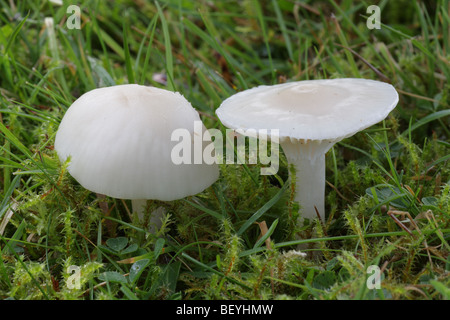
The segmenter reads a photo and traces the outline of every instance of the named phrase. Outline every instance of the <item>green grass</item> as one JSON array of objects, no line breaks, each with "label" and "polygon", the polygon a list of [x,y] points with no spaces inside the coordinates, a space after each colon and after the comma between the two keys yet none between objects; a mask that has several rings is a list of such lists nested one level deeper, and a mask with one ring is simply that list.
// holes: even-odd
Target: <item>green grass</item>
[{"label": "green grass", "polygon": [[[441,300],[450,298],[450,157],[449,95],[450,59],[450,6],[448,2],[381,1],[381,30],[368,30],[366,9],[371,3],[346,1],[186,1],[182,0],[138,1],[82,1],[81,30],[66,28],[67,6],[57,6],[48,1],[2,1],[0,7],[0,190],[0,298],[29,299],[322,299]],[[390,82],[399,92],[400,102],[386,120],[335,145],[327,155],[326,220],[295,227],[298,210],[284,157],[276,177],[259,176],[259,165],[221,165],[220,179],[201,194],[174,202],[149,201],[148,212],[164,206],[167,213],[162,227],[156,235],[148,233],[147,224],[131,214],[129,201],[100,197],[81,187],[58,161],[53,146],[58,125],[69,105],[84,92],[99,87],[132,82],[180,91],[201,114],[205,127],[224,129],[214,114],[221,101],[234,93],[261,84],[272,84],[288,81],[345,77],[360,77]],[[369,265],[378,265],[382,272],[381,290],[366,287]],[[155,81],[153,75],[165,74],[168,84]],[[79,286],[72,287],[76,270],[80,271]],[[43,19],[53,17],[53,28]],[[296,251],[299,246],[306,256]]]}]

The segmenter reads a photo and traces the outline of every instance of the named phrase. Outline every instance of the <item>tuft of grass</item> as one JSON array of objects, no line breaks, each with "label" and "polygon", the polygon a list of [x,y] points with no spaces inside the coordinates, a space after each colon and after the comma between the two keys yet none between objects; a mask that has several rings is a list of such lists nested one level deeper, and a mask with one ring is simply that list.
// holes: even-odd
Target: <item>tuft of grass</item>
[{"label": "tuft of grass", "polygon": [[[380,1],[381,29],[369,30],[366,24],[368,2],[335,1],[307,3],[290,1],[138,1],[122,0],[113,2],[89,1],[81,4],[81,29],[69,29],[67,7],[48,1],[3,1],[0,5],[0,185],[0,299],[171,299],[318,299],[441,300],[450,298],[450,202],[449,57],[450,4],[444,0],[429,3],[412,1]],[[67,163],[60,164],[52,145],[59,123],[70,104],[83,93],[94,88],[126,83],[136,83],[180,91],[200,113],[206,127],[225,130],[214,114],[221,101],[234,93],[261,84],[338,77],[360,77],[391,82],[401,95],[398,106],[385,121],[335,145],[327,156],[326,220],[296,227],[299,204],[293,202],[295,183],[288,180],[290,168],[282,154],[279,172],[274,176],[259,176],[260,165],[220,165],[220,180],[198,195],[171,202],[149,201],[147,211],[164,210],[162,228],[155,234],[148,233],[148,220],[142,222],[130,213],[130,202],[98,196],[82,188],[67,172]],[[370,266],[377,266],[381,274],[380,288],[369,288]]]}]

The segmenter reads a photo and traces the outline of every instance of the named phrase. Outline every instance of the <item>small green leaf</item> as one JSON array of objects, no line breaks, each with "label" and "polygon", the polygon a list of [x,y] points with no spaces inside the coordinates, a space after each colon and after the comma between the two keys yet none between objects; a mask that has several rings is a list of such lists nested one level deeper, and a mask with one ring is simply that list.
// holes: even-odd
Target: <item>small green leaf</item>
[{"label": "small green leaf", "polygon": [[[377,197],[379,203],[389,203],[393,206],[399,209],[407,209],[409,204],[406,193],[402,191],[395,187],[387,187],[378,189],[378,188],[373,187],[366,189],[366,194],[372,198]],[[375,195],[372,193],[375,192]]]},{"label": "small green leaf", "polygon": [[325,290],[326,289],[330,288],[336,281],[336,276],[334,272],[328,271],[324,271],[316,276],[312,284],[314,288],[321,289]]},{"label": "small green leaf", "polygon": [[162,238],[158,238],[155,244],[154,255],[155,253],[154,259],[156,260],[159,256],[162,253],[165,242],[166,241]]},{"label": "small green leaf", "polygon": [[426,197],[422,198],[422,202],[424,206],[426,206],[437,207],[439,203],[438,199],[434,197],[430,196],[431,197]]},{"label": "small green leaf", "polygon": [[108,247],[103,245],[98,245],[98,248],[102,250],[100,251],[102,251],[108,254],[113,254],[113,255],[117,254],[117,252],[112,250]]},{"label": "small green leaf", "polygon": [[180,270],[181,266],[181,263],[182,262],[178,261],[170,264],[165,268],[164,273],[162,278],[163,280],[165,288],[166,286],[170,291],[174,292],[176,289],[177,284],[179,277]]},{"label": "small green leaf", "polygon": [[125,254],[132,253],[138,250],[139,248],[137,244],[132,244],[125,249],[120,252],[121,254]]},{"label": "small green leaf", "polygon": [[126,247],[128,243],[128,239],[125,237],[119,237],[115,238],[112,238],[107,240],[106,243],[108,247],[114,251],[119,253],[120,252]]},{"label": "small green leaf", "polygon": [[131,266],[129,275],[129,279],[131,283],[135,283],[137,281],[144,270],[149,264],[150,260],[148,259],[143,259],[136,262]]}]

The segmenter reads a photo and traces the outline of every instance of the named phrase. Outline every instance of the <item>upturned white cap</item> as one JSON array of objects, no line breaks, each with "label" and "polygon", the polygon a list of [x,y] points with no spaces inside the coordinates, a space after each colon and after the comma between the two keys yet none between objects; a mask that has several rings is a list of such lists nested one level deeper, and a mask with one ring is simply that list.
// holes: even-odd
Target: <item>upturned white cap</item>
[{"label": "upturned white cap", "polygon": [[340,79],[311,80],[292,82],[268,86],[260,86],[237,93],[226,99],[215,112],[225,126],[235,129],[279,129],[280,143],[285,139],[305,141],[322,141],[337,142],[358,132],[384,119],[396,105],[398,101],[398,94],[392,85],[383,82],[365,79],[347,78]]},{"label": "upturned white cap", "polygon": [[171,141],[171,135],[174,130],[183,128],[188,130],[193,134],[195,121],[201,121],[198,113],[181,94],[153,87],[130,84],[95,89],[84,94],[71,105],[61,121],[55,140],[55,148],[61,161],[65,161],[70,157],[68,171],[82,186],[91,191],[122,199],[156,199],[166,201],[174,200],[199,193],[216,181],[219,175],[217,164],[174,164],[171,158],[171,151],[176,142]]}]

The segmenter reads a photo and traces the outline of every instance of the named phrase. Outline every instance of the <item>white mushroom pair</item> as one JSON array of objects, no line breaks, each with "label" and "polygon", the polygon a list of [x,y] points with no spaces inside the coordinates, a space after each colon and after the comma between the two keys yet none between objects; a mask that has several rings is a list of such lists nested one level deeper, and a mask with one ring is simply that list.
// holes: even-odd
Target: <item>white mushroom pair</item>
[{"label": "white mushroom pair", "polygon": [[[141,214],[144,199],[173,200],[199,193],[218,179],[219,171],[216,164],[174,164],[171,158],[171,151],[174,146],[171,135],[174,130],[184,128],[193,133],[194,121],[200,121],[199,115],[187,100],[177,93],[155,88],[136,85],[123,85],[92,90],[83,95],[67,110],[56,135],[55,146],[61,161],[66,161],[70,156],[69,173],[86,189],[113,197],[132,200],[134,210]],[[398,102],[398,94],[391,85],[377,81],[360,79],[336,79],[293,82],[270,86],[261,86],[238,93],[225,100],[216,112],[223,124],[234,129],[262,129],[278,129],[280,142],[289,163],[296,167],[296,198],[302,209],[302,218],[315,218],[317,212],[324,218],[325,168],[325,153],[337,142],[384,119]]]}]

